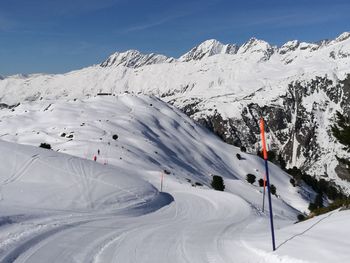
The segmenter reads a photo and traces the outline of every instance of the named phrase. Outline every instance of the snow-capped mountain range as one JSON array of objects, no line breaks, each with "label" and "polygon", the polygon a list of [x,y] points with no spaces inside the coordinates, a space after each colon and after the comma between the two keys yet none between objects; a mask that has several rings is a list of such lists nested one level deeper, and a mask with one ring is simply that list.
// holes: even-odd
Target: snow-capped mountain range
[{"label": "snow-capped mountain range", "polygon": [[290,41],[279,47],[273,46],[265,41],[252,38],[241,46],[233,44],[223,44],[216,40],[208,40],[199,45],[177,59],[155,54],[144,54],[134,50],[113,54],[100,64],[64,74],[51,75],[37,74],[25,76],[21,75],[10,76],[0,80],[0,96],[3,107],[14,105],[26,100],[52,99],[66,97],[71,99],[95,96],[99,93],[141,93],[154,95],[182,110],[192,118],[210,128],[226,141],[239,146],[244,146],[251,152],[257,152],[259,141],[259,134],[257,122],[260,116],[265,116],[267,123],[270,149],[280,153],[290,167],[296,166],[316,176],[336,181],[340,185],[349,190],[350,173],[349,168],[339,163],[336,157],[349,157],[329,131],[337,110],[350,116],[350,33],[346,32],[335,39],[311,43],[300,42],[296,40]]}]

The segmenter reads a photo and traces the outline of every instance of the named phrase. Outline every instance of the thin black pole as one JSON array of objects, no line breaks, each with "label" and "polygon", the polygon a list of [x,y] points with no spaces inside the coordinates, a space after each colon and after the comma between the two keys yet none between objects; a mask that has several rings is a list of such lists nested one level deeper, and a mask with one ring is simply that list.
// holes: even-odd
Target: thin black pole
[{"label": "thin black pole", "polygon": [[262,212],[264,212],[265,200],[266,185],[266,179],[264,178],[263,193],[263,201],[262,208]]},{"label": "thin black pole", "polygon": [[267,179],[268,195],[270,215],[270,223],[271,227],[272,241],[273,251],[277,250],[276,249],[275,244],[275,238],[274,227],[273,218],[272,205],[271,194],[270,187],[270,183],[268,169],[268,161],[266,158],[265,160],[266,177]]}]

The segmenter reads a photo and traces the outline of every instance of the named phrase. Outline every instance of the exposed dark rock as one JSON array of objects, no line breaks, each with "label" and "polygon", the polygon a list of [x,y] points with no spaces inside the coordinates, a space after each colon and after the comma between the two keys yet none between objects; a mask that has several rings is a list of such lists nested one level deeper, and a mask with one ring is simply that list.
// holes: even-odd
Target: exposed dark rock
[{"label": "exposed dark rock", "polygon": [[[213,111],[210,115],[205,114],[200,115],[199,100],[187,104],[182,109],[185,113],[214,132],[226,142],[238,146],[244,145],[248,152],[256,153],[260,141],[259,120],[262,115],[266,122],[266,131],[270,138],[270,150],[276,151],[277,162],[283,162],[283,166],[292,167],[298,163],[301,170],[312,174],[311,167],[320,160],[322,150],[317,138],[320,124],[323,125],[318,118],[320,114],[324,114],[332,108],[334,104],[340,105],[345,116],[350,116],[350,74],[346,79],[336,84],[326,77],[318,77],[306,83],[293,82],[288,85],[287,92],[278,99],[283,102],[262,106],[255,103],[250,103],[242,109],[241,115],[234,118],[224,119],[218,110]],[[350,172],[345,169],[342,164],[339,164],[335,171],[343,179],[350,180]],[[330,130],[331,127],[325,127],[330,138],[332,137]],[[324,174],[317,174],[320,176],[328,176],[326,165]],[[313,100],[310,105],[309,96],[314,96]],[[308,103],[306,109],[304,101]]]},{"label": "exposed dark rock", "polygon": [[338,161],[338,165],[336,166],[335,170],[338,176],[338,177],[342,179],[350,182],[350,169],[349,165],[341,161]]}]

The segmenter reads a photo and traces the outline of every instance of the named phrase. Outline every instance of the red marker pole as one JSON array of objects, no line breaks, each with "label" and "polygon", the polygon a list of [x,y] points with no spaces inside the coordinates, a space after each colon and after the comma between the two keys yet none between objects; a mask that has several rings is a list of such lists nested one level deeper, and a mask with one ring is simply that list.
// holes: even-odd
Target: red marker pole
[{"label": "red marker pole", "polygon": [[268,167],[268,159],[266,147],[265,134],[264,120],[262,117],[260,120],[260,126],[261,136],[263,151],[263,155],[265,162],[266,177],[267,181],[268,195],[269,204],[270,216],[270,224],[271,228],[272,240],[273,251],[276,251],[275,242],[274,226],[273,222],[272,203],[271,198],[270,185]]}]

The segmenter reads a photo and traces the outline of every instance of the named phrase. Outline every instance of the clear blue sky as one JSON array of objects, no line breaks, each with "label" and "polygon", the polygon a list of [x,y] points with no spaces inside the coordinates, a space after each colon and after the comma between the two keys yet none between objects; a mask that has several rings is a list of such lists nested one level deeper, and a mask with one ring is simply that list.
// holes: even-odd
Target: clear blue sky
[{"label": "clear blue sky", "polygon": [[115,51],[123,51],[129,49],[137,49],[143,52],[154,52],[176,57],[203,41],[212,37],[224,43],[234,43],[241,44],[253,36],[263,39],[275,45],[280,45],[288,40],[297,39],[304,41],[316,41],[328,38],[333,38],[345,31],[350,31],[350,0],[247,0],[243,1],[227,0],[0,0],[0,75],[8,75],[18,73],[33,73],[37,72],[60,73],[99,63]]}]

